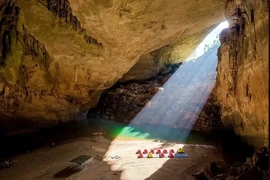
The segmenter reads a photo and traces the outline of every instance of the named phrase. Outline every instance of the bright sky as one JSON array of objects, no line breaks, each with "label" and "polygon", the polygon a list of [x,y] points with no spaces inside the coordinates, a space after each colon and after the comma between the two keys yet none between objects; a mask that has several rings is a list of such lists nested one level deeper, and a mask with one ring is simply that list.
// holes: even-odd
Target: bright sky
[{"label": "bright sky", "polygon": [[[199,44],[195,50],[196,52],[195,58],[197,58],[203,54],[204,54],[204,50],[205,44],[212,44],[215,39],[220,40],[216,38],[218,34],[219,37],[220,32],[225,28],[227,28],[229,24],[227,23],[229,22],[225,21],[221,23],[212,31],[212,32],[207,35],[203,41]],[[189,61],[191,57],[189,57],[188,59]]]}]

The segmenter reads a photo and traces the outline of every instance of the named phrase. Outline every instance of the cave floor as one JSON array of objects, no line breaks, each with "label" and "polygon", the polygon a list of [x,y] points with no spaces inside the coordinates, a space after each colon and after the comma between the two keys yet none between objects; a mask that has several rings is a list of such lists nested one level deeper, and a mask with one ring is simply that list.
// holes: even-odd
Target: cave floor
[{"label": "cave floor", "polygon": [[[111,180],[116,179],[132,180],[151,179],[179,179],[186,180],[193,179],[191,174],[199,171],[202,167],[207,166],[213,161],[222,161],[221,157],[213,146],[205,145],[198,145],[190,144],[184,146],[184,150],[189,154],[189,158],[183,159],[170,159],[166,158],[162,159],[157,158],[149,159],[138,159],[135,153],[139,149],[165,148],[169,149],[173,148],[176,149],[182,145],[174,143],[167,143],[157,142],[150,140],[116,139],[113,141],[106,139],[103,136],[99,135],[98,136],[74,138],[60,143],[61,144],[53,144],[49,147],[41,148],[13,157],[14,164],[8,168],[0,170],[0,179],[7,180],[28,180],[65,179],[92,180],[105,179]],[[93,162],[84,168],[77,168],[67,162],[81,155],[89,155],[94,157]],[[105,155],[117,155],[122,158],[115,160],[110,159],[106,161],[102,158]]]}]

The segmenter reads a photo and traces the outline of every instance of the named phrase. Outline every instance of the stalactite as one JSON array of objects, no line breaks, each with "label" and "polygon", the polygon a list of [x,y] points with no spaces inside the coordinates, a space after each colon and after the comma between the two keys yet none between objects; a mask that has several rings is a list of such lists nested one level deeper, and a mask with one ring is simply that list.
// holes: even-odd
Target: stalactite
[{"label": "stalactite", "polygon": [[48,69],[50,62],[51,64],[51,59],[46,49],[44,44],[40,42],[29,32],[25,26],[23,26],[23,30],[24,32],[23,37],[23,41],[25,44],[27,48],[26,51],[30,51],[30,53],[33,53],[41,58],[46,68],[47,67]]},{"label": "stalactite", "polygon": [[81,27],[81,23],[80,22],[76,16],[73,16],[71,7],[70,6],[68,0],[38,0],[36,1],[47,7],[47,9],[51,11],[59,18],[63,18],[65,23],[66,23],[72,26],[72,27],[75,31],[79,30],[79,32],[81,32],[84,37],[86,43],[89,44],[95,44],[99,46],[100,47],[102,47],[102,43],[99,43],[98,40],[90,36],[88,36],[85,29]]},{"label": "stalactite", "polygon": [[16,8],[14,1],[10,0],[2,4],[2,6],[1,10],[2,16],[0,20],[0,40],[1,38],[0,49],[1,53],[0,54],[0,66],[4,66],[8,54],[11,53],[12,39],[16,39],[17,42],[19,34],[19,33],[17,29],[15,28],[18,22],[19,10],[17,6]]}]

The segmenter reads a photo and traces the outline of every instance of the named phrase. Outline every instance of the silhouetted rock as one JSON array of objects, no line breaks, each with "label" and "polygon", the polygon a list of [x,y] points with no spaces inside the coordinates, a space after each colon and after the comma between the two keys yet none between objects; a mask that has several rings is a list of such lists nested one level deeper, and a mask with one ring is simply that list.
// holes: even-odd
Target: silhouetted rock
[{"label": "silhouetted rock", "polygon": [[[215,162],[211,163],[210,167],[210,171],[206,168],[204,168],[200,171],[193,175],[199,180],[207,177],[209,179],[208,180],[212,178],[212,177],[216,180],[222,180],[226,179],[227,180],[231,180],[235,179],[242,180],[264,179],[268,177],[269,175],[268,163],[269,163],[269,148],[263,147],[254,153],[252,157],[248,158],[247,159],[245,163],[236,164],[224,167],[218,167],[216,163]],[[209,171],[211,174],[211,176],[209,176]]]}]

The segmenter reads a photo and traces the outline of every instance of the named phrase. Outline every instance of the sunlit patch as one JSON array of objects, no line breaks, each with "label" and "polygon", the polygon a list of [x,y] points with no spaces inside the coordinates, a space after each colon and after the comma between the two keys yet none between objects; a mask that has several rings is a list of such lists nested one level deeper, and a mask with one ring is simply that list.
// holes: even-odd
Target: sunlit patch
[{"label": "sunlit patch", "polygon": [[124,140],[122,139],[131,140],[141,140],[148,139],[150,138],[150,134],[148,133],[142,133],[138,131],[133,127],[128,126],[122,129],[122,130],[115,139],[116,139],[120,140],[118,139]]},{"label": "sunlit patch", "polygon": [[[223,28],[228,27],[228,22],[223,22],[207,36],[203,42],[199,45],[193,53],[178,69],[162,87],[159,87],[159,91],[154,96],[129,124],[128,126],[117,129],[113,132],[116,136],[117,135],[106,154],[107,155],[120,153],[123,158],[116,162],[111,161],[107,163],[113,166],[110,168],[114,171],[122,171],[121,179],[127,179],[128,177],[126,173],[132,167],[127,162],[137,162],[137,158],[136,153],[138,149],[153,149],[176,148],[185,148],[185,144],[190,132],[193,127],[207,100],[215,85],[217,61],[217,50],[218,46],[217,42],[213,43],[216,39]],[[146,178],[153,174],[157,169],[161,168],[168,159],[164,158],[151,158],[151,165],[146,171],[138,166],[133,174],[140,174],[139,171],[144,171],[142,179]],[[214,43],[213,47],[206,50],[204,45]],[[167,144],[166,142],[177,142],[177,144]],[[145,161],[150,162],[147,159]]]},{"label": "sunlit patch", "polygon": [[[121,158],[117,160],[112,159],[107,162],[111,167],[111,171],[121,171],[121,179],[132,179],[131,176],[134,177],[136,176],[136,179],[145,179],[155,173],[157,169],[161,168],[170,158],[138,158],[136,152],[139,148],[143,152],[145,148],[150,152],[153,148],[156,152],[159,148],[162,152],[166,149],[169,153],[173,149],[176,153],[179,148],[183,148],[185,144],[181,144],[171,143],[167,144],[167,142],[140,141],[129,141],[119,140],[113,142],[110,147],[106,154],[109,155],[121,155]],[[144,154],[147,156],[150,154]],[[132,168],[132,173],[130,172]]]}]

